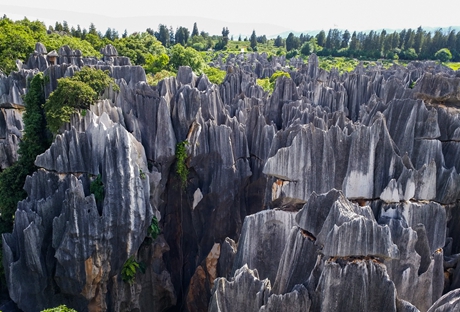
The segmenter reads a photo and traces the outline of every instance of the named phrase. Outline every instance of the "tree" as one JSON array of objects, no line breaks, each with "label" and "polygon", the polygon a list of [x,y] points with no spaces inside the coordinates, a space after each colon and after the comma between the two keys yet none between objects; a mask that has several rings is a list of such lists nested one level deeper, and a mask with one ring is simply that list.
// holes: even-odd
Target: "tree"
[{"label": "tree", "polygon": [[17,70],[16,65],[16,60],[19,59],[25,61],[29,55],[29,54],[33,52],[35,47],[35,40],[33,32],[29,29],[18,23],[14,23],[8,19],[2,19],[0,22],[0,70],[7,74],[14,70]]},{"label": "tree", "polygon": [[317,44],[322,47],[324,47],[326,42],[326,36],[324,30],[321,30],[316,36],[317,40]]},{"label": "tree", "polygon": [[199,35],[198,26],[197,28],[197,24],[195,21],[192,32],[191,37],[197,36]]},{"label": "tree", "polygon": [[97,30],[94,24],[92,23],[90,23],[89,30],[88,29],[88,34],[92,34],[98,36]]},{"label": "tree", "polygon": [[146,63],[144,67],[145,71],[149,73],[156,73],[161,71],[167,68],[167,64],[168,65],[170,60],[168,55],[164,53],[157,55],[155,55],[149,54],[146,59]]},{"label": "tree", "polygon": [[305,42],[302,46],[300,50],[300,53],[305,56],[309,56],[311,53],[310,42]]},{"label": "tree", "polygon": [[447,62],[452,59],[452,54],[450,50],[446,48],[443,48],[439,50],[435,53],[434,57],[442,62]]},{"label": "tree", "polygon": [[56,21],[54,29],[56,31],[63,31],[63,27],[62,24]]},{"label": "tree", "polygon": [[64,78],[58,79],[58,87],[50,95],[44,106],[47,124],[48,129],[55,135],[64,122],[70,122],[70,116],[80,109],[89,109],[90,105],[95,103],[105,89],[111,85],[115,85],[113,79],[108,76],[107,72],[85,67],[70,78]]},{"label": "tree", "polygon": [[342,36],[341,48],[347,48],[349,43],[349,41],[351,37],[351,36],[348,30],[345,30],[345,31]]},{"label": "tree", "polygon": [[227,27],[224,27],[222,31],[222,40],[224,48],[226,46],[227,46],[229,38],[228,39],[229,31]]},{"label": "tree", "polygon": [[418,27],[415,35],[414,42],[414,48],[416,52],[416,53],[420,53],[422,48],[423,42],[424,33],[422,27]]},{"label": "tree", "polygon": [[112,29],[109,27],[106,32],[104,36],[104,38],[105,38],[112,41],[113,40],[112,35]]},{"label": "tree", "polygon": [[257,37],[254,29],[250,38],[250,45],[253,50],[255,50],[257,47]]},{"label": "tree", "polygon": [[284,45],[284,41],[281,36],[278,35],[274,42],[274,45],[277,47],[283,47]]},{"label": "tree", "polygon": [[410,48],[406,50],[404,50],[402,51],[399,56],[402,59],[410,60],[414,60],[418,58],[418,57],[417,53],[416,53],[414,48]]},{"label": "tree", "polygon": [[170,35],[169,44],[170,46],[175,44],[176,43],[175,40],[175,34],[172,26],[170,26],[169,31],[169,37]]},{"label": "tree", "polygon": [[200,53],[194,49],[190,47],[184,48],[181,44],[177,44],[171,48],[170,55],[170,69],[176,72],[179,66],[190,66],[195,73],[201,74],[202,70],[205,65],[205,63]]},{"label": "tree", "polygon": [[[36,169],[34,163],[36,156],[44,152],[50,145],[46,131],[46,124],[42,106],[45,101],[44,86],[44,77],[42,73],[37,73],[30,83],[29,89],[24,98],[25,107],[25,111],[23,115],[24,129],[23,137],[18,149],[19,158],[17,162],[10,167],[0,173],[0,233],[11,232],[13,228],[14,215],[18,202],[26,198],[27,195],[23,188],[27,176],[32,174]],[[2,249],[0,240],[0,286],[0,291],[3,292],[3,285],[6,285],[2,264]]]},{"label": "tree", "polygon": [[288,36],[286,40],[286,47],[287,51],[292,51],[290,50],[296,49],[299,47],[300,41],[298,37],[296,37],[291,31]]},{"label": "tree", "polygon": [[353,32],[349,46],[349,51],[351,51],[353,53],[359,49],[359,41],[358,41],[356,32]]},{"label": "tree", "polygon": [[455,30],[451,30],[449,33],[447,40],[447,48],[451,49],[455,49],[456,47],[456,35]]},{"label": "tree", "polygon": [[175,43],[178,43],[182,45],[186,45],[187,44],[190,33],[188,29],[184,27],[180,26],[176,31],[175,36]]},{"label": "tree", "polygon": [[69,27],[67,21],[63,21],[63,23],[62,30],[67,33],[68,33],[70,32]]},{"label": "tree", "polygon": [[79,24],[78,26],[77,24],[77,28],[74,35],[75,37],[80,38],[82,37],[82,31]]},{"label": "tree", "polygon": [[80,71],[76,72],[72,78],[72,80],[82,82],[88,85],[92,89],[96,92],[96,96],[93,100],[97,100],[103,93],[105,89],[111,86],[116,90],[118,90],[118,86],[115,83],[113,79],[109,76],[109,72],[91,68],[89,67],[83,67]]},{"label": "tree", "polygon": [[129,57],[132,62],[137,65],[144,65],[149,54],[155,55],[163,53],[167,53],[165,48],[160,41],[158,41],[156,37],[145,32],[138,34],[133,34],[124,38],[118,39],[113,42],[113,44],[117,50],[119,54],[125,56]]},{"label": "tree", "polygon": [[164,47],[169,47],[170,43],[170,40],[169,31],[166,25],[160,24],[158,28],[158,32],[155,33],[156,38],[161,42]]},{"label": "tree", "polygon": [[266,44],[267,43],[267,39],[266,35],[261,35],[263,36],[258,36],[257,38],[257,42],[262,44]]}]

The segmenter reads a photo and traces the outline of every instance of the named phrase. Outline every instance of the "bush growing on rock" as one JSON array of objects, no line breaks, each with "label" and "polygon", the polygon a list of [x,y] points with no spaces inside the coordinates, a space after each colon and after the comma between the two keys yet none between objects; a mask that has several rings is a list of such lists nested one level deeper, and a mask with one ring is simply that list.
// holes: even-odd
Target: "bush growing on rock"
[{"label": "bush growing on rock", "polygon": [[175,77],[176,75],[174,72],[166,70],[161,70],[161,71],[154,74],[155,75],[150,74],[146,76],[147,80],[147,83],[152,86],[155,86],[162,80],[169,77]]},{"label": "bush growing on rock", "polygon": [[207,76],[210,82],[214,83],[215,84],[220,84],[224,81],[226,74],[226,72],[217,68],[213,67],[206,67],[203,71]]},{"label": "bush growing on rock", "polygon": [[[44,84],[44,75],[40,73],[35,75],[30,84],[29,90],[24,99],[26,110],[23,116],[24,126],[24,131],[22,140],[19,146],[19,159],[15,164],[0,173],[0,233],[11,232],[13,228],[14,216],[18,202],[26,198],[26,193],[23,188],[27,175],[31,175],[36,169],[34,163],[36,156],[42,153],[48,148],[50,144],[47,138],[45,118],[44,118],[42,106],[45,100],[43,84]],[[2,287],[6,284],[4,280],[4,275],[2,263],[2,242],[0,239],[0,278]]]},{"label": "bush growing on rock", "polygon": [[46,114],[47,127],[54,135],[65,122],[70,122],[70,116],[79,110],[84,110],[89,109],[90,105],[94,104],[106,88],[112,85],[116,91],[119,87],[114,83],[113,79],[109,77],[107,73],[100,70],[85,67],[70,78],[62,78],[58,80],[58,86],[56,90],[51,93],[44,106]]},{"label": "bush growing on rock", "polygon": [[44,310],[41,312],[77,312],[76,310],[69,308],[65,305],[64,305],[57,306],[59,307]]},{"label": "bush growing on rock", "polygon": [[88,109],[95,101],[97,94],[90,86],[80,81],[76,81],[71,78],[62,78],[58,80],[58,88],[53,92],[51,94],[44,106],[46,113],[47,124],[49,130],[54,134],[56,134],[60,127],[66,122],[70,122],[70,116],[78,110],[76,109]]}]

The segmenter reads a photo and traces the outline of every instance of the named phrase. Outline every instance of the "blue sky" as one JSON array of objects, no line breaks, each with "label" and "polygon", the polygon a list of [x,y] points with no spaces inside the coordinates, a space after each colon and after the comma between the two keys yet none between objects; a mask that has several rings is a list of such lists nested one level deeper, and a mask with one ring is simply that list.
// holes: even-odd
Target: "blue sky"
[{"label": "blue sky", "polygon": [[363,31],[373,29],[395,29],[425,27],[440,27],[459,26],[460,0],[445,0],[439,3],[443,6],[425,5],[420,1],[409,0],[403,1],[392,0],[378,1],[367,0],[329,1],[257,1],[243,0],[222,1],[202,0],[144,1],[138,0],[122,1],[78,0],[74,2],[22,0],[13,5],[11,0],[0,0],[0,14],[5,14],[11,18],[18,19],[24,16],[43,21],[48,25],[58,21],[66,20],[70,26],[80,25],[86,28],[92,21],[102,33],[109,27],[116,28],[121,34],[126,28],[130,34],[135,31],[143,31],[148,27],[156,29],[160,22],[174,27],[183,26],[192,29],[194,20],[198,23],[199,31],[204,30],[212,34],[220,34],[223,27],[228,27],[232,36],[247,35],[254,29],[257,34],[275,35],[284,31],[308,31],[334,28]]}]

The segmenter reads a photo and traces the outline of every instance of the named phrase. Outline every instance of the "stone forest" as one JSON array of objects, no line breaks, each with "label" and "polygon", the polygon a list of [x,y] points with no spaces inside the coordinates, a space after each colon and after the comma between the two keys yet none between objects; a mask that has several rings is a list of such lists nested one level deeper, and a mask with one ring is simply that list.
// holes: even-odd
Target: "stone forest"
[{"label": "stone forest", "polygon": [[[24,156],[20,142],[30,136],[24,117],[30,105],[25,103],[35,77],[42,74],[42,96],[51,99],[62,79],[75,77],[87,67],[107,72],[113,81],[91,105],[76,107],[51,136],[51,144],[34,158],[34,171],[25,178],[25,197],[15,207],[13,230],[2,235],[3,269],[10,299],[22,311],[40,311],[61,305],[80,311],[385,311],[460,311],[460,73],[433,61],[418,61],[387,67],[378,62],[366,67],[362,63],[348,73],[320,68],[317,54],[311,54],[307,60],[257,53],[235,53],[213,59],[210,65],[226,72],[222,83],[215,84],[204,74],[195,74],[189,66],[178,67],[177,76],[163,79],[155,86],[148,84],[144,67],[134,65],[111,44],[101,48],[101,58],[83,56],[81,51],[64,46],[57,51],[48,51],[43,44],[37,42],[34,53],[9,74],[0,74],[0,166],[3,171]],[[278,71],[285,72],[274,81],[273,91],[264,90],[256,80],[272,77]]]}]

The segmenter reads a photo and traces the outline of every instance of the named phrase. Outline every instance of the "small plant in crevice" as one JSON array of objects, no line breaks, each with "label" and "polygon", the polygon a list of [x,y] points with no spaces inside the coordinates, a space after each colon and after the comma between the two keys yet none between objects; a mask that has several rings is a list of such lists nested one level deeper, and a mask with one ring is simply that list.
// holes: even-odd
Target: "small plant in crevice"
[{"label": "small plant in crevice", "polygon": [[[121,274],[122,276],[122,280],[127,283],[131,284],[134,282],[135,276],[138,270],[141,270],[140,265],[134,258],[134,256],[130,256],[125,262],[123,266]],[[144,271],[145,273],[145,268]]]},{"label": "small plant in crevice", "polygon": [[65,305],[61,305],[59,306],[54,308],[42,310],[41,312],[77,312],[76,310],[69,308]]},{"label": "small plant in crevice", "polygon": [[139,173],[139,175],[142,180],[145,180],[146,179],[146,175],[145,172],[143,172],[140,168]]},{"label": "small plant in crevice", "polygon": [[189,143],[185,140],[176,144],[176,157],[177,161],[176,166],[176,172],[180,178],[181,182],[183,188],[185,188],[189,171],[186,165],[187,154],[186,147]]},{"label": "small plant in crevice", "polygon": [[93,193],[97,203],[102,203],[104,199],[104,184],[103,184],[101,175],[100,174],[91,182],[90,187],[90,191],[92,195]]},{"label": "small plant in crevice", "polygon": [[149,226],[147,231],[149,236],[153,239],[155,240],[158,236],[160,234],[160,230],[158,220],[155,215],[152,219],[150,226]]}]

